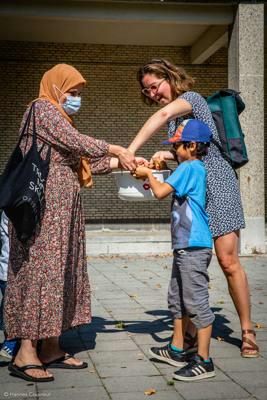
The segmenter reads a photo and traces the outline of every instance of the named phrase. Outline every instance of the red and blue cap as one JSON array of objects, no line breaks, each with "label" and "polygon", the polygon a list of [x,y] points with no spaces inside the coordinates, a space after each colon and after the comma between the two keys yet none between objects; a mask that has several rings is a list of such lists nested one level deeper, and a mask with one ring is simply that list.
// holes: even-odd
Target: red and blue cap
[{"label": "red and blue cap", "polygon": [[174,135],[170,138],[161,144],[173,144],[179,142],[196,142],[209,143],[212,138],[212,133],[208,125],[201,121],[196,119],[187,119],[182,122],[178,127]]}]

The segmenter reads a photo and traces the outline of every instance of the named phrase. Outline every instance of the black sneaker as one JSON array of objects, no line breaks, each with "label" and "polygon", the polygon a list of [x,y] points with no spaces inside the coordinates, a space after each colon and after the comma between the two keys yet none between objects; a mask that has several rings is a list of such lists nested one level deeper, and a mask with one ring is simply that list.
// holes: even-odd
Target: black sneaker
[{"label": "black sneaker", "polygon": [[170,346],[170,344],[166,345],[168,346],[162,347],[154,347],[149,349],[149,352],[152,357],[156,359],[164,362],[169,364],[173,366],[182,367],[186,365],[187,364],[186,359],[186,354],[185,352],[181,352],[173,351]]},{"label": "black sneaker", "polygon": [[191,362],[190,362],[184,367],[177,371],[173,373],[172,377],[177,380],[186,381],[202,380],[203,379],[213,377],[215,376],[214,366],[211,358],[210,362],[206,363],[202,357],[198,355],[197,354]]}]

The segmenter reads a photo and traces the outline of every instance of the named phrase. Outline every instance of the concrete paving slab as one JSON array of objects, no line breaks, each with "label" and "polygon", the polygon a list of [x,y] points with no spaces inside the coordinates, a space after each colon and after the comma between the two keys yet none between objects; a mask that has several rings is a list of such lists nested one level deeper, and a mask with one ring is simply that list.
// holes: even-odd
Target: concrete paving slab
[{"label": "concrete paving slab", "polygon": [[[135,392],[114,393],[111,394],[111,396],[112,400],[146,400],[150,397],[141,392],[137,391]],[[154,397],[150,396],[154,400],[183,400],[183,396],[182,398],[177,392],[163,391],[158,391],[152,396]]]},{"label": "concrete paving slab", "polygon": [[80,400],[110,400],[109,396],[104,388],[105,387],[85,387],[87,388],[81,387],[83,388],[75,388],[59,389],[52,391],[48,390],[38,390],[38,400],[64,400],[68,399],[73,400],[75,399]]},{"label": "concrete paving slab", "polygon": [[146,357],[142,354],[140,354],[140,350],[139,349],[137,350],[124,351],[118,350],[117,352],[111,351],[97,352],[99,351],[92,351],[91,350],[90,355],[93,361],[96,366],[104,364],[110,364],[119,365],[122,363],[129,362],[127,363],[136,362],[141,356],[143,360]]},{"label": "concrete paving slab", "polygon": [[97,349],[99,352],[106,351],[121,351],[130,350],[139,351],[139,349],[137,345],[129,338],[129,340],[115,341],[102,341],[97,344]]},{"label": "concrete paving slab", "polygon": [[253,393],[253,398],[255,398],[259,400],[266,400],[267,398],[266,391],[266,387],[261,387],[263,388],[258,387],[260,388],[256,388]]},{"label": "concrete paving slab", "polygon": [[[12,382],[8,380],[8,381],[1,383],[0,390],[0,400],[5,399],[9,400],[30,398],[35,399],[37,398],[37,389],[35,384],[14,378]],[[2,374],[2,369],[1,372]]]},{"label": "concrete paving slab", "polygon": [[140,360],[136,362],[126,363],[128,362],[123,362],[119,365],[109,364],[105,364],[97,366],[98,373],[101,378],[116,377],[150,376],[160,375],[160,372],[148,360],[144,359],[145,360]]},{"label": "concrete paving slab", "polygon": [[[174,386],[167,385],[175,368],[162,363],[151,361],[148,352],[150,345],[163,346],[170,340],[172,332],[172,322],[167,308],[166,293],[171,271],[171,255],[134,255],[89,257],[88,268],[91,284],[94,290],[92,295],[93,317],[92,323],[65,332],[60,339],[61,346],[67,351],[72,351],[89,363],[89,369],[81,371],[72,371],[54,370],[56,381],[51,383],[34,385],[10,376],[6,367],[0,367],[0,399],[3,394],[3,389],[17,397],[16,393],[28,393],[24,391],[39,392],[38,400],[45,398],[60,400],[64,398],[94,400],[129,400],[148,399],[143,390],[153,386],[157,392],[150,398],[164,400],[228,400],[232,399],[245,400],[267,400],[266,364],[267,360],[267,326],[266,322],[267,308],[267,297],[265,289],[267,282],[267,257],[258,257],[242,258],[242,262],[247,273],[251,288],[252,316],[254,323],[261,323],[261,328],[256,328],[261,354],[259,359],[248,360],[240,357],[240,328],[238,318],[228,293],[225,279],[214,257],[210,269],[211,284],[210,295],[210,303],[216,315],[211,344],[211,352],[215,365],[217,376],[212,379],[191,383],[175,382]],[[126,321],[125,328],[121,330],[116,327],[116,321]],[[4,336],[0,331],[0,340]]]},{"label": "concrete paving slab", "polygon": [[[124,331],[120,331],[116,330],[112,332],[109,332],[107,328],[106,331],[104,329],[102,332],[98,332],[97,335],[97,341],[98,343],[102,341],[107,341],[107,342],[116,340],[120,341],[123,340],[127,340],[129,339],[128,332]],[[97,350],[97,347],[96,348]]]},{"label": "concrete paving slab", "polygon": [[160,376],[135,376],[133,377],[123,377],[123,380],[119,377],[106,378],[103,381],[106,388],[109,393],[118,393],[122,392],[126,393],[129,392],[133,392],[137,390],[143,392],[149,388],[153,388],[157,391],[174,391],[174,387],[168,385],[166,380]]},{"label": "concrete paving slab", "polygon": [[218,400],[245,399],[251,399],[251,393],[248,392],[236,383],[227,381],[227,385],[225,382],[216,382],[216,379],[210,378],[203,381],[198,381],[187,383],[183,382],[175,381],[175,387],[179,393],[187,400]]},{"label": "concrete paving slab", "polygon": [[251,372],[252,375],[257,374],[260,370],[261,372],[265,371],[267,377],[267,360],[261,357],[257,358],[244,358],[244,359],[240,357],[236,358],[221,358],[221,360],[218,356],[216,359],[216,365],[221,369],[230,373],[230,372],[234,371],[241,372]]},{"label": "concrete paving slab", "polygon": [[241,371],[239,372],[231,372],[231,376],[232,378],[236,383],[250,391],[251,393],[255,393],[256,388],[265,388],[266,396],[267,398],[267,389],[266,391],[267,385],[266,378],[267,376],[266,371],[257,371],[253,373],[246,371]]},{"label": "concrete paving slab", "polygon": [[[54,382],[49,382],[49,390],[52,391],[60,389],[64,389],[68,388],[72,389],[76,389],[84,387],[91,387],[102,386],[101,381],[95,372],[91,373],[89,372],[94,369],[90,368],[79,370],[75,370],[53,369],[50,370],[53,374],[55,378]],[[45,390],[47,387],[47,383],[37,383],[37,388],[40,390]]]}]

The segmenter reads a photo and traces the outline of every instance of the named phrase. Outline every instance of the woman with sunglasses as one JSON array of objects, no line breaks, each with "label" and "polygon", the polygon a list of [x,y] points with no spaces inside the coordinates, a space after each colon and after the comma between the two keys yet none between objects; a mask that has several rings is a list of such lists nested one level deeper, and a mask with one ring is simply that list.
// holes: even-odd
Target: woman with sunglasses
[{"label": "woman with sunglasses", "polygon": [[[214,245],[218,261],[227,279],[229,291],[240,319],[242,334],[241,356],[246,357],[257,357],[260,353],[255,341],[255,331],[253,330],[250,313],[250,301],[249,288],[246,275],[240,263],[238,255],[238,243],[240,231],[245,225],[239,187],[235,172],[230,165],[223,157],[218,148],[211,143],[209,152],[204,161],[207,172],[207,212],[209,216],[209,222],[214,241]],[[205,100],[201,95],[191,90],[194,84],[194,79],[187,74],[184,70],[163,59],[154,59],[138,70],[138,79],[141,87],[142,99],[146,105],[158,104],[162,107],[147,120],[130,145],[129,150],[134,154],[152,137],[166,125],[168,126],[168,136],[172,137],[183,120],[189,117],[198,119],[206,123],[211,130],[216,141],[220,141],[211,113]],[[190,350],[194,349],[197,340],[193,326],[188,325],[185,340]],[[174,159],[174,153],[167,151],[160,151],[155,153],[152,159],[170,160]]]}]

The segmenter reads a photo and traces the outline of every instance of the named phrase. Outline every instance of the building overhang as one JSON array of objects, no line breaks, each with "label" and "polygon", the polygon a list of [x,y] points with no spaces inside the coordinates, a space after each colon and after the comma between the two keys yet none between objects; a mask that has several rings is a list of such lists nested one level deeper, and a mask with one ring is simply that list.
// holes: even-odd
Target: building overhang
[{"label": "building overhang", "polygon": [[235,8],[232,2],[216,2],[210,3],[162,1],[117,1],[63,0],[47,1],[39,0],[32,1],[24,0],[2,0],[0,6],[0,40],[23,41],[102,44],[123,45],[172,46],[191,46],[191,63],[202,63],[212,54],[227,43],[227,35],[228,27],[233,21]]}]

